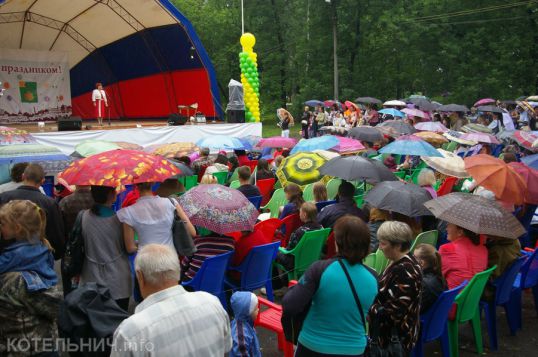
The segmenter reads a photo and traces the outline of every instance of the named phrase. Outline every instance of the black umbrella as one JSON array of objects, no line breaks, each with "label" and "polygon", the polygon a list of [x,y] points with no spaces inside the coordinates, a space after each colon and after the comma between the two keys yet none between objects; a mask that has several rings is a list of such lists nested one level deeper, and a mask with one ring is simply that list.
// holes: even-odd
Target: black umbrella
[{"label": "black umbrella", "polygon": [[379,124],[378,125],[378,126],[383,127],[390,127],[394,129],[398,132],[405,135],[409,135],[414,133],[418,131],[411,125],[407,123],[402,120],[389,120]]},{"label": "black umbrella", "polygon": [[371,97],[359,97],[355,99],[355,102],[361,103],[372,104],[381,104],[382,102],[381,100]]},{"label": "black umbrella", "polygon": [[423,216],[432,214],[424,205],[424,203],[431,200],[430,194],[424,189],[414,184],[397,181],[386,181],[375,185],[374,188],[367,193],[364,200],[374,207],[377,208],[399,213],[409,217]]},{"label": "black umbrella", "polygon": [[412,99],[408,100],[420,109],[424,111],[432,111],[437,109],[440,105],[433,103],[426,99],[422,98],[410,98]]},{"label": "black umbrella", "polygon": [[499,107],[493,106],[481,106],[477,107],[477,109],[482,112],[488,112],[499,113],[503,113],[501,109]]},{"label": "black umbrella", "polygon": [[194,173],[193,170],[182,162],[179,162],[172,159],[167,160],[169,161],[181,171],[181,173],[174,176],[175,177],[191,176],[195,174]]},{"label": "black umbrella", "polygon": [[452,112],[468,112],[469,110],[466,106],[462,105],[454,104],[449,104],[445,105],[442,105],[437,108],[437,111]]},{"label": "black umbrella", "polygon": [[397,179],[392,172],[379,161],[365,158],[358,156],[349,156],[345,157],[339,156],[330,160],[320,167],[319,172],[324,175],[337,177],[348,181],[365,180],[369,182],[396,181]]},{"label": "black umbrella", "polygon": [[379,141],[383,139],[383,134],[378,130],[373,127],[365,126],[357,127],[350,129],[348,136],[356,139],[362,141],[366,141],[372,143]]}]

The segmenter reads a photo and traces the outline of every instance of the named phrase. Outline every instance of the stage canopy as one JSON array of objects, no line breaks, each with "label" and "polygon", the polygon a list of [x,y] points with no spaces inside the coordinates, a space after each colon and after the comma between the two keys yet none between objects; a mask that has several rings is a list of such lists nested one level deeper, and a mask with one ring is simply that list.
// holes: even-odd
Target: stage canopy
[{"label": "stage canopy", "polygon": [[161,118],[178,111],[177,106],[198,103],[198,110],[208,117],[223,116],[214,68],[190,21],[167,0],[0,0],[0,50],[4,48],[67,52],[69,57],[73,114],[88,118],[95,116],[90,96],[96,82],[102,82],[109,97],[110,113],[111,118]]}]

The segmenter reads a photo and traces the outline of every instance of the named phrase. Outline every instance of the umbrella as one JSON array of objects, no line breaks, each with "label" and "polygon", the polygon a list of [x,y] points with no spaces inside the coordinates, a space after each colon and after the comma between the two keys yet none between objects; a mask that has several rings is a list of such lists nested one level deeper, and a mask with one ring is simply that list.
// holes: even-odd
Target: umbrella
[{"label": "umbrella", "polygon": [[399,133],[404,134],[412,134],[418,131],[411,125],[401,120],[388,120],[378,125],[380,127],[387,127],[385,126],[391,127],[397,130]]},{"label": "umbrella", "polygon": [[520,162],[512,162],[507,164],[514,169],[524,180],[526,184],[527,189],[524,199],[525,203],[532,204],[538,204],[538,170],[531,168]]},{"label": "umbrella", "polygon": [[524,179],[514,170],[503,161],[490,155],[478,154],[464,159],[466,171],[471,175],[478,184],[493,192],[499,200],[516,204],[523,204],[526,187]]},{"label": "umbrella", "polygon": [[417,109],[413,109],[405,108],[401,110],[403,111],[402,112],[406,113],[408,116],[424,118],[424,119],[428,119],[429,117],[429,115],[422,111]]},{"label": "umbrella", "polygon": [[316,153],[311,153],[301,152],[296,154],[291,155],[284,159],[276,174],[283,187],[287,186],[291,182],[295,183],[302,187],[321,180],[324,181],[328,181],[328,178],[323,176],[319,171],[319,168],[328,160]]},{"label": "umbrella", "polygon": [[375,128],[384,134],[384,135],[396,138],[402,135],[400,132],[393,127],[391,126],[385,126],[377,125]]},{"label": "umbrella", "polygon": [[144,151],[157,155],[163,156],[167,158],[186,156],[199,149],[197,146],[190,142],[176,142],[174,143],[160,144],[148,146]]},{"label": "umbrella", "polygon": [[398,181],[387,181],[376,184],[366,195],[364,200],[374,207],[377,208],[399,213],[409,217],[414,217],[428,215],[433,215],[424,207],[424,203],[432,199],[430,195],[425,189],[414,184]]},{"label": "umbrella", "polygon": [[400,137],[393,142],[380,149],[378,153],[386,154],[384,153],[397,154],[411,155],[420,156],[433,156],[442,157],[442,155],[430,144],[426,142],[420,138],[413,135],[406,135]]},{"label": "umbrella", "polygon": [[437,150],[442,154],[443,157],[427,157],[425,156],[421,158],[428,166],[441,173],[445,175],[461,178],[466,178],[470,176],[465,170],[465,164],[462,158],[456,154],[440,149]]},{"label": "umbrella", "polygon": [[440,105],[440,104],[432,102],[426,99],[418,98],[413,98],[409,100],[416,106],[422,110],[429,111],[433,111],[437,109]]},{"label": "umbrella", "polygon": [[85,157],[91,156],[103,152],[113,150],[120,149],[120,146],[114,143],[108,141],[92,140],[87,140],[75,146],[75,150],[80,156]]},{"label": "umbrella", "polygon": [[477,142],[473,141],[467,140],[461,137],[463,134],[459,132],[450,130],[449,131],[443,134],[446,138],[457,143],[464,145],[473,146],[477,144]]},{"label": "umbrella", "polygon": [[340,154],[336,152],[332,151],[322,150],[314,150],[313,152],[318,154],[322,156],[324,159],[329,160],[330,160],[336,157],[340,157]]},{"label": "umbrella", "polygon": [[531,151],[537,150],[533,146],[534,141],[538,140],[538,136],[535,135],[530,132],[523,131],[519,130],[518,130],[514,132],[513,137],[518,144],[524,148]]},{"label": "umbrella", "polygon": [[464,132],[469,132],[467,133],[473,132],[492,133],[492,129],[491,129],[486,126],[481,124],[471,123],[463,126],[461,130]]},{"label": "umbrella", "polygon": [[255,225],[259,213],[255,207],[240,191],[224,186],[216,184],[198,185],[189,190],[179,198],[180,203],[185,213],[193,224],[210,230],[219,234],[224,234],[241,231],[251,231]]},{"label": "umbrella", "polygon": [[369,104],[381,104],[382,102],[381,100],[371,97],[359,97],[355,99],[355,102]]},{"label": "umbrella", "polygon": [[349,130],[349,129],[345,127],[329,126],[324,126],[320,128],[317,130],[334,135],[346,136]]},{"label": "umbrella", "polygon": [[143,147],[137,144],[132,143],[128,142],[123,142],[119,141],[121,142],[112,142],[114,143],[120,147],[121,149],[132,150],[143,150]]},{"label": "umbrella", "polygon": [[325,136],[317,137],[310,139],[304,139],[298,142],[293,148],[290,153],[293,154],[301,152],[311,152],[317,149],[320,150],[324,150],[332,148],[339,144],[338,139],[334,136]]},{"label": "umbrella", "polygon": [[526,100],[529,101],[538,101],[538,95],[534,95],[527,97]]},{"label": "umbrella", "polygon": [[327,100],[323,102],[325,107],[330,108],[334,106],[335,104],[341,109],[343,109],[343,104],[340,102],[336,100]]},{"label": "umbrella", "polygon": [[291,148],[296,145],[297,141],[292,138],[288,138],[276,136],[275,137],[271,137],[262,139],[258,142],[257,146],[261,148],[269,147],[270,148]]},{"label": "umbrella", "polygon": [[0,165],[10,165],[23,162],[30,162],[38,164],[42,166],[47,175],[55,175],[65,169],[72,162],[72,158],[62,153],[58,148],[50,146],[38,144],[12,144],[14,145],[0,146]]},{"label": "umbrella", "polygon": [[495,201],[484,198],[480,196],[467,193],[455,192],[426,202],[425,205],[437,218],[469,230],[475,233],[511,238],[515,239],[524,234],[525,230],[521,224],[512,214],[502,207]]},{"label": "umbrella", "polygon": [[521,101],[517,102],[517,104],[521,109],[525,110],[528,114],[529,115],[533,117],[535,116],[535,114],[533,106],[527,101]]},{"label": "umbrella", "polygon": [[348,108],[354,107],[355,109],[355,110],[359,111],[360,110],[358,106],[354,103],[350,101],[345,101],[344,105]]},{"label": "umbrella", "polygon": [[348,136],[356,139],[362,141],[373,143],[378,141],[383,140],[383,135],[380,131],[373,127],[365,126],[356,127],[349,130]]},{"label": "umbrella", "polygon": [[536,169],[538,169],[538,154],[533,154],[535,155],[526,156],[522,157],[521,160],[523,163],[529,167]]},{"label": "umbrella", "polygon": [[437,111],[450,112],[468,112],[469,110],[466,106],[462,105],[454,104],[450,104],[446,105],[442,105],[437,108]]},{"label": "umbrella", "polygon": [[339,143],[331,149],[339,153],[344,153],[355,152],[366,149],[362,144],[360,141],[351,138],[345,137],[337,137],[337,141],[338,139]]},{"label": "umbrella", "polygon": [[406,105],[407,104],[403,101],[397,100],[390,100],[383,103],[383,106],[400,106],[405,107]]},{"label": "umbrella", "polygon": [[244,137],[239,138],[239,139],[243,145],[244,145],[246,150],[251,150],[257,146],[258,146],[258,143],[263,139],[259,136],[253,135],[249,135]]},{"label": "umbrella", "polygon": [[72,185],[93,185],[114,187],[118,187],[122,185],[133,184],[145,182],[161,182],[175,175],[180,174],[180,170],[169,161],[159,156],[138,151],[128,150],[113,150],[98,154],[73,162],[69,167],[58,175]]},{"label": "umbrella", "polygon": [[244,147],[240,140],[236,138],[222,135],[215,135],[213,136],[206,137],[197,141],[196,145],[201,148],[204,147],[216,150],[226,149],[230,150],[239,149],[244,149]]},{"label": "umbrella", "polygon": [[175,161],[174,159],[168,159],[172,164],[180,170],[180,173],[172,177],[176,177],[190,176],[194,175],[194,171],[188,166],[182,162]]},{"label": "umbrella", "polygon": [[318,106],[323,106],[324,104],[324,102],[317,100],[309,100],[303,103],[307,106],[311,106],[313,107]]},{"label": "umbrella", "polygon": [[448,131],[448,127],[447,129],[441,122],[422,122],[414,125],[415,129],[422,131],[427,131],[444,133],[444,132]]},{"label": "umbrella", "polygon": [[396,176],[386,167],[378,161],[357,156],[349,156],[345,157],[337,157],[330,160],[323,165],[319,170],[321,174],[340,178],[347,181],[366,180],[369,182],[393,181],[397,180]]},{"label": "umbrella", "polygon": [[414,135],[419,137],[425,141],[431,144],[440,145],[449,141],[447,138],[441,135],[434,132],[424,131],[416,133]]},{"label": "umbrella", "polygon": [[476,133],[467,133],[460,135],[463,139],[480,143],[493,144],[500,144],[499,140],[493,135],[486,133],[474,132]]},{"label": "umbrella", "polygon": [[474,107],[484,106],[485,105],[497,102],[494,100],[496,99],[488,98],[478,100],[475,104],[474,102]]},{"label": "umbrella", "polygon": [[483,112],[501,113],[503,113],[503,112],[499,107],[493,106],[480,106],[476,108],[478,109],[476,110]]},{"label": "umbrella", "polygon": [[403,112],[393,108],[384,108],[386,109],[379,110],[378,113],[394,116],[392,117],[401,117],[401,118],[405,117],[405,113],[403,113]]},{"label": "umbrella", "polygon": [[8,127],[0,126],[0,145],[24,144],[31,143],[36,143],[35,139],[30,135],[27,131]]}]

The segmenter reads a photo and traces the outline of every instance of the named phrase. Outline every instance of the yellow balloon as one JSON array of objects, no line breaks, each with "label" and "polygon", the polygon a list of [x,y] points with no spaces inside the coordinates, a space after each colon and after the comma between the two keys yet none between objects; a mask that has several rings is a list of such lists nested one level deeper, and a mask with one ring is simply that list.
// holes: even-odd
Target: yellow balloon
[{"label": "yellow balloon", "polygon": [[241,36],[240,41],[240,42],[245,51],[247,51],[252,50],[256,42],[255,36],[253,34],[249,33],[245,33]]}]

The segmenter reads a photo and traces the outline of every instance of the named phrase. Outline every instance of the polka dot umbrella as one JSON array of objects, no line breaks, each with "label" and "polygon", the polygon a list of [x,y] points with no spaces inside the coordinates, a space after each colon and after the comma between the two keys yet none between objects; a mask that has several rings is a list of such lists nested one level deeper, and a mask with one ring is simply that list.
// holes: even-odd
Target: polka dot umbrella
[{"label": "polka dot umbrella", "polygon": [[328,160],[317,153],[309,152],[300,152],[285,158],[276,174],[283,187],[287,186],[290,182],[295,183],[302,187],[320,180],[326,182],[330,178],[322,175],[319,171],[319,168]]}]

